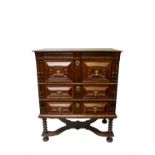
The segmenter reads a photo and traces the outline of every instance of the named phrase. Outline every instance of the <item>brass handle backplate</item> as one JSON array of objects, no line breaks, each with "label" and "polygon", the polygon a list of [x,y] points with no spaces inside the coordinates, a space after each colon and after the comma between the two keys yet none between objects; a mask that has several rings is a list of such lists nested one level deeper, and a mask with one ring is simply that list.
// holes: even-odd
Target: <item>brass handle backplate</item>
[{"label": "brass handle backplate", "polygon": [[62,111],[62,107],[58,107],[58,112],[61,113]]},{"label": "brass handle backplate", "polygon": [[97,109],[99,108],[95,107],[93,109],[94,114],[95,113],[97,113]]},{"label": "brass handle backplate", "polygon": [[75,104],[76,108],[79,108],[80,107],[80,103],[78,102]]},{"label": "brass handle backplate", "polygon": [[98,76],[99,72],[99,70],[95,70],[95,75]]},{"label": "brass handle backplate", "polygon": [[99,93],[98,91],[94,91],[94,96],[97,97]]},{"label": "brass handle backplate", "polygon": [[76,86],[75,90],[76,88],[76,91],[80,91],[80,86]]},{"label": "brass handle backplate", "polygon": [[61,96],[62,95],[62,91],[60,90],[58,90],[57,93],[58,96]]},{"label": "brass handle backplate", "polygon": [[56,75],[59,76],[60,76],[61,70],[56,70]]}]

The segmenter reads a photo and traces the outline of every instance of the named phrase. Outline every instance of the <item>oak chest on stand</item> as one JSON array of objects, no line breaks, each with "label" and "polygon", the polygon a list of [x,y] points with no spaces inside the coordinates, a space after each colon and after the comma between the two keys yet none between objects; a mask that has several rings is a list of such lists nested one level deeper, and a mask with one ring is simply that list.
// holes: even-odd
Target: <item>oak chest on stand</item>
[{"label": "oak chest on stand", "polygon": [[[33,51],[35,52],[37,67],[38,82],[39,100],[40,112],[39,116],[43,121],[43,131],[42,135],[44,141],[48,141],[49,136],[57,135],[68,129],[73,128],[79,129],[84,128],[91,131],[100,136],[107,137],[107,142],[112,142],[114,136],[112,127],[113,119],[117,117],[115,112],[116,108],[117,86],[118,76],[118,72],[120,55],[121,51],[112,49],[96,48],[84,48],[80,49],[76,48],[74,49],[68,48],[70,49],[44,49]],[[56,118],[65,123],[65,125],[55,131],[48,131],[47,124],[47,118]],[[98,119],[102,119],[102,121],[105,125],[107,122],[107,131],[101,131],[90,125]],[[77,121],[70,121],[69,118],[89,118],[89,120],[83,122]]]}]

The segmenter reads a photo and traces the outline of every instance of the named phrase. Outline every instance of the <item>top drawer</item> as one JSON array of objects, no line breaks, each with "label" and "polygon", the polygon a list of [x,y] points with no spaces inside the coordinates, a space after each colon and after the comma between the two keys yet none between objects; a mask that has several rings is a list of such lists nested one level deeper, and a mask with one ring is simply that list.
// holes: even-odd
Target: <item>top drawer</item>
[{"label": "top drawer", "polygon": [[104,83],[113,82],[117,82],[118,71],[119,61],[119,57],[114,56],[107,56],[103,54],[99,56],[95,57],[91,55],[90,56],[86,55],[75,54],[69,57],[64,55],[60,55],[48,54],[45,53],[42,57],[37,58],[38,79],[39,82],[48,82],[46,83],[53,82],[80,82],[89,83],[93,82],[98,83],[102,82]]}]

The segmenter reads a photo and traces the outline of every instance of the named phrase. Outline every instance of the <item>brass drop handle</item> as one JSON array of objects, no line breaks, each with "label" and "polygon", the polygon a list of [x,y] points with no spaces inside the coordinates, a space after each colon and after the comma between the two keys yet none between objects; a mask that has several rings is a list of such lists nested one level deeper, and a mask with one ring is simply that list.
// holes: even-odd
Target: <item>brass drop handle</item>
[{"label": "brass drop handle", "polygon": [[61,113],[62,111],[62,107],[58,107],[58,112]]},{"label": "brass drop handle", "polygon": [[94,114],[95,113],[97,113],[97,109],[99,108],[95,107],[93,109]]},{"label": "brass drop handle", "polygon": [[61,71],[60,70],[56,70],[57,77],[58,76],[60,76]]},{"label": "brass drop handle", "polygon": [[99,70],[95,70],[95,75],[98,76],[99,72]]},{"label": "brass drop handle", "polygon": [[79,93],[80,89],[80,86],[76,86],[75,90],[76,88],[76,92],[77,90]]},{"label": "brass drop handle", "polygon": [[79,66],[80,65],[80,61],[78,60],[75,61],[76,66]]},{"label": "brass drop handle", "polygon": [[94,96],[97,97],[99,93],[98,91],[94,91]]},{"label": "brass drop handle", "polygon": [[78,102],[75,104],[76,108],[79,108],[80,107],[80,103]]},{"label": "brass drop handle", "polygon": [[62,91],[60,90],[58,90],[57,93],[58,96],[61,96],[62,95]]}]

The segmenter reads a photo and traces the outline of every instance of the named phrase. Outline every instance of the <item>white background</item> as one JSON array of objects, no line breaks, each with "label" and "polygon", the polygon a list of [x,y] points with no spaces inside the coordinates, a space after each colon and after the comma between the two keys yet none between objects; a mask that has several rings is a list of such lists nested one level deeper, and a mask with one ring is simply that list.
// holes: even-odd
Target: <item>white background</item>
[{"label": "white background", "polygon": [[[154,18],[153,14],[155,14],[153,0],[139,0],[135,1],[121,0],[43,0],[1,0],[0,5],[0,98],[0,154],[7,155],[14,154],[18,155],[47,154],[65,154],[69,155],[73,154],[77,155],[82,154],[97,155],[106,154],[110,155],[117,154],[133,155],[142,154],[154,154],[153,144],[155,127],[153,118],[154,114],[155,95],[154,91],[155,85],[154,81],[155,77],[154,69],[155,63],[154,59],[155,46],[154,48],[155,29]],[[115,135],[113,143],[107,143],[104,137],[99,137],[88,131],[84,130],[70,130],[65,132],[59,136],[51,137],[47,143],[43,142],[41,137],[42,127],[42,121],[37,118],[39,113],[37,86],[36,70],[34,53],[31,50],[48,47],[109,47],[119,49],[124,51],[121,56],[120,67],[117,108],[118,119],[114,120],[114,131]],[[51,120],[48,128],[53,129],[62,125],[59,121]],[[99,126],[100,129],[105,129],[99,120],[94,125]]]}]

